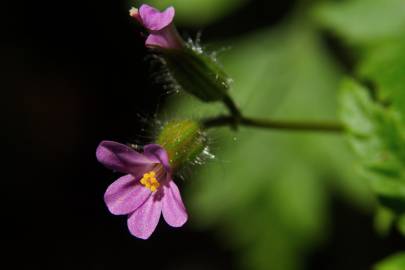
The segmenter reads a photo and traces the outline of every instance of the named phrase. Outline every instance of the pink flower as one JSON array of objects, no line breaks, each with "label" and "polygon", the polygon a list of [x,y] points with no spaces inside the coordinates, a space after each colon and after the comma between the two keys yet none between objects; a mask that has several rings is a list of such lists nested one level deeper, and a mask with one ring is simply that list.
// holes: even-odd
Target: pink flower
[{"label": "pink flower", "polygon": [[133,8],[130,11],[130,16],[134,18],[144,27],[148,30],[149,34],[146,40],[145,45],[148,47],[157,47],[169,49],[179,49],[183,47],[183,42],[178,33],[172,22],[175,15],[175,9],[172,7],[167,8],[166,10],[162,12],[148,5],[144,4],[139,9]]},{"label": "pink flower", "polygon": [[127,224],[130,232],[135,236],[144,239],[148,239],[155,229],[162,213],[165,220],[171,227],[181,227],[187,220],[187,213],[178,188],[172,179],[172,174],[167,153],[162,147],[156,144],[145,145],[143,154],[142,154],[125,145],[111,141],[102,141],[98,147],[96,153],[97,159],[106,167],[126,174],[118,179],[109,186],[104,196],[104,200],[110,212],[115,215],[128,215]]}]

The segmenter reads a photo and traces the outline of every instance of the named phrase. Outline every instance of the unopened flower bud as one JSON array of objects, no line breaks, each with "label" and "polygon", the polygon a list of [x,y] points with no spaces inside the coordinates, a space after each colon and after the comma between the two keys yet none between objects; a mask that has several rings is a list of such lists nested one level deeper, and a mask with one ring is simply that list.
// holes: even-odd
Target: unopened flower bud
[{"label": "unopened flower bud", "polygon": [[230,87],[230,79],[214,59],[199,50],[187,45],[180,50],[162,50],[165,59],[170,73],[175,81],[180,87],[183,90],[206,102],[219,101],[224,100]]},{"label": "unopened flower bud", "polygon": [[133,8],[130,11],[130,16],[137,20],[148,32],[149,34],[145,42],[146,46],[154,49],[163,56],[166,61],[169,72],[177,88],[187,92],[206,102],[219,101],[224,101],[227,97],[227,91],[230,86],[230,79],[214,59],[195,46],[185,43],[178,33],[173,23],[175,12],[174,8],[170,7],[161,12],[153,7],[146,5],[142,5],[139,9]]},{"label": "unopened flower bud", "polygon": [[163,128],[157,138],[156,142],[166,150],[168,154],[170,163],[172,168],[176,169],[187,163],[195,160],[203,151],[207,145],[207,139],[198,122],[191,120],[175,120],[167,123]]}]

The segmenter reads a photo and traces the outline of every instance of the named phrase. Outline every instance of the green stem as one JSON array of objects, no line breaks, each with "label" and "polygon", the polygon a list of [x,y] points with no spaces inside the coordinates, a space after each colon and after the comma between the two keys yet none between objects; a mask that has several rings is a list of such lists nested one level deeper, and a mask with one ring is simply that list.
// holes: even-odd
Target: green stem
[{"label": "green stem", "polygon": [[231,114],[233,119],[232,119],[234,123],[238,121],[238,119],[242,117],[241,114],[241,113],[237,106],[233,100],[230,96],[226,95],[223,100],[223,101],[225,105],[228,109]]},{"label": "green stem", "polygon": [[219,116],[214,118],[210,118],[202,121],[203,127],[207,129],[214,127],[229,126],[233,127],[236,123],[241,126],[253,127],[257,128],[270,129],[286,130],[295,131],[303,131],[326,132],[341,132],[345,129],[343,127],[340,123],[324,122],[305,122],[285,121],[268,119],[264,119],[241,116],[240,114],[237,120],[232,116]]}]

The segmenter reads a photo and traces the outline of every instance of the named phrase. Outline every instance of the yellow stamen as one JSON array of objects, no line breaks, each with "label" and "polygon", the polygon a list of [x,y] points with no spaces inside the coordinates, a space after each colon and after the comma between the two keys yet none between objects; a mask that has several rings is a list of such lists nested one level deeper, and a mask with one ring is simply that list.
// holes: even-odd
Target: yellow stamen
[{"label": "yellow stamen", "polygon": [[150,172],[144,174],[141,180],[140,179],[140,183],[153,192],[157,191],[158,187],[159,189],[160,184],[156,178],[156,174],[154,171],[150,171]]}]

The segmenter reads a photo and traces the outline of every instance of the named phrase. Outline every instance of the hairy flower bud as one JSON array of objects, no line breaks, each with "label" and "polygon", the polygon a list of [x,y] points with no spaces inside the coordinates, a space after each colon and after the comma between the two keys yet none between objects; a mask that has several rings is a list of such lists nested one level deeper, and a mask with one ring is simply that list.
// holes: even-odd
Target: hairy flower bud
[{"label": "hairy flower bud", "polygon": [[170,7],[163,11],[159,11],[153,7],[144,4],[138,9],[133,7],[130,11],[130,16],[132,17],[147,30],[148,34],[145,44],[147,47],[155,50],[162,55],[166,61],[168,70],[177,87],[195,96],[205,102],[222,101],[228,99],[227,91],[230,87],[229,83],[230,79],[214,59],[202,51],[202,49],[186,43],[179,35],[173,22],[175,14],[175,9]]},{"label": "hairy flower bud", "polygon": [[169,71],[173,78],[183,91],[187,92],[206,102],[219,101],[224,100],[227,96],[227,91],[230,86],[230,78],[225,73],[215,60],[201,51],[188,45],[179,50],[175,50],[167,49],[161,50],[166,61]]},{"label": "hairy flower bud", "polygon": [[191,120],[175,120],[167,123],[163,128],[157,138],[156,143],[162,146],[167,151],[171,167],[175,169],[185,164],[185,163],[194,161],[203,151],[207,145],[207,139],[198,122]]}]

